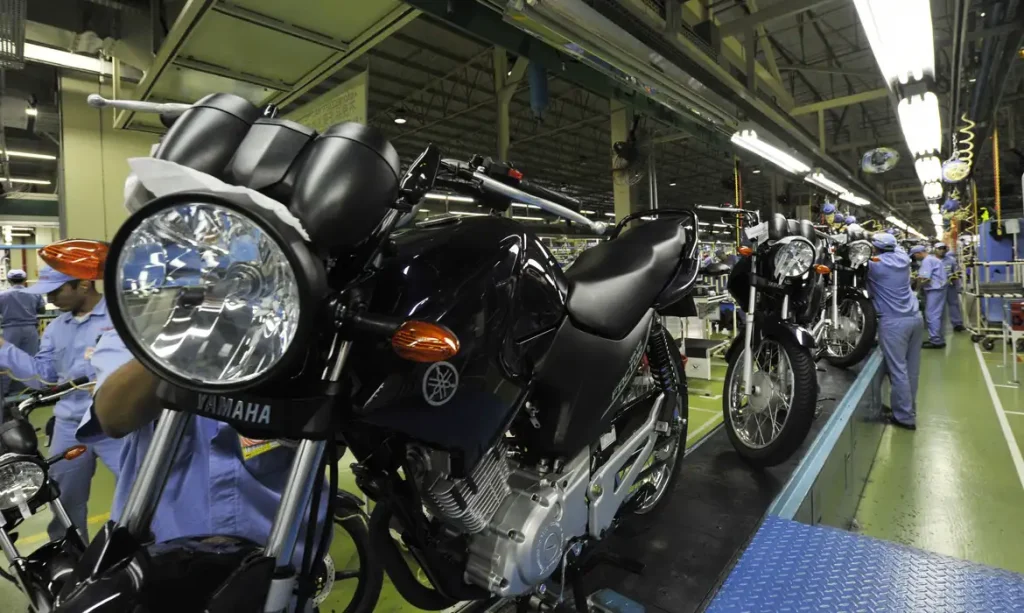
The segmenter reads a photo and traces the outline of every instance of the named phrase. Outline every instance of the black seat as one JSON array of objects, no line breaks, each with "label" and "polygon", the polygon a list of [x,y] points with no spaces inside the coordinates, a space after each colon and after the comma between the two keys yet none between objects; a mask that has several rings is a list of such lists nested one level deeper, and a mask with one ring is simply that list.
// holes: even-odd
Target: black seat
[{"label": "black seat", "polygon": [[720,276],[727,275],[732,271],[732,267],[725,263],[721,262],[712,262],[700,270],[700,274],[708,276]]},{"label": "black seat", "polygon": [[601,244],[583,252],[565,274],[569,284],[567,310],[575,324],[605,338],[621,339],[633,329],[671,279],[679,263],[686,235],[678,219],[667,219],[654,220],[626,231],[615,239]]}]

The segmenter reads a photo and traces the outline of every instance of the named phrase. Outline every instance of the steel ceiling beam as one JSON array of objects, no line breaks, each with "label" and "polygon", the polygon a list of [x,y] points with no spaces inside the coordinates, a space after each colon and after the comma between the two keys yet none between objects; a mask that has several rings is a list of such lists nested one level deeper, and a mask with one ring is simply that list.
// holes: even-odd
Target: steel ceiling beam
[{"label": "steel ceiling beam", "polygon": [[719,32],[722,37],[742,35],[750,35],[756,26],[761,25],[824,5],[833,3],[839,0],[784,0],[742,18],[725,23],[719,28]]},{"label": "steel ceiling beam", "polygon": [[797,116],[815,113],[826,110],[840,108],[869,101],[888,98],[890,91],[887,87],[877,89],[841,97],[823,100],[791,109],[790,115]]}]

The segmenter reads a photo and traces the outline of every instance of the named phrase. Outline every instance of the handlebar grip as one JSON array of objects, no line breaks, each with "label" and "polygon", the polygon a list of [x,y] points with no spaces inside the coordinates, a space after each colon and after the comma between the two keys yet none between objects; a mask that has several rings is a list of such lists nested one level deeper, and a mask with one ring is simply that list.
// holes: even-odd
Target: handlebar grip
[{"label": "handlebar grip", "polygon": [[531,183],[525,179],[519,181],[519,188],[525,192],[551,201],[579,212],[582,203],[579,200],[541,186]]}]

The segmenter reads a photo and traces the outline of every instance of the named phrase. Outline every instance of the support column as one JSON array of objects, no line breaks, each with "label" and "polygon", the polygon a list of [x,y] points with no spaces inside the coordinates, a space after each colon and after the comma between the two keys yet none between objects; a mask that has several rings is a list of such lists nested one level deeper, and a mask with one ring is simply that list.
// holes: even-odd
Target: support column
[{"label": "support column", "polygon": [[[633,119],[633,112],[620,102],[614,100],[610,102],[610,121],[611,144],[627,140]],[[636,186],[622,185],[613,181],[613,196],[615,219],[617,221],[640,209]]]},{"label": "support column", "polygon": [[819,147],[821,152],[825,154],[827,143],[826,126],[824,112],[823,110],[819,110],[817,114],[818,124],[818,129]]},{"label": "support column", "polygon": [[497,149],[496,153],[498,161],[507,162],[510,148],[510,104],[519,83],[525,74],[528,63],[527,57],[518,57],[510,70],[508,63],[506,52],[503,48],[495,47],[493,51],[493,63],[495,94],[497,102]]}]

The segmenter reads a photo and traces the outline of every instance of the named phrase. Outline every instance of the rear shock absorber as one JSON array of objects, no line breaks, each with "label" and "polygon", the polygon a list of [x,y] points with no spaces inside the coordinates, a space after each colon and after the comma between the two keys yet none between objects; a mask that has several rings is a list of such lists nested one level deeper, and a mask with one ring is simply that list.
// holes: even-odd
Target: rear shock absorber
[{"label": "rear shock absorber", "polygon": [[672,341],[670,336],[660,321],[654,320],[648,342],[648,358],[652,376],[664,393],[670,394],[680,391],[681,382],[678,377],[678,371],[671,365],[674,353],[669,345]]}]

